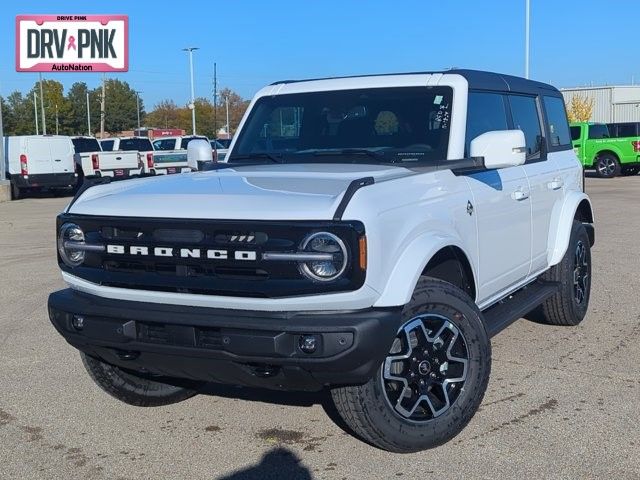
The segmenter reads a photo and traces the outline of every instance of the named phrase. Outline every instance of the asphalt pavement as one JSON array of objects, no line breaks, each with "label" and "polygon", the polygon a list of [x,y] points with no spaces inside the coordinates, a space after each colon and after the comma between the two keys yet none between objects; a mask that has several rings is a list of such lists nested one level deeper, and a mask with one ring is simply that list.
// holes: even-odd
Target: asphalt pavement
[{"label": "asphalt pavement", "polygon": [[140,409],[117,402],[94,385],[82,367],[78,353],[57,334],[47,318],[47,294],[64,286],[55,261],[55,217],[69,198],[32,198],[0,204],[0,478],[5,479],[379,479],[470,479],[474,478],[563,479],[639,479],[640,475],[640,307],[639,297],[640,259],[636,251],[640,235],[640,176],[607,180],[588,178],[586,187],[594,203],[596,219],[596,245],[593,252],[593,286],[589,315],[579,327],[549,327],[522,319],[493,339],[493,367],[489,387],[481,408],[466,429],[450,443],[433,450],[407,455],[391,454],[372,447],[348,435],[331,419],[336,417],[327,395],[282,393],[213,385],[189,401],[166,407]]}]

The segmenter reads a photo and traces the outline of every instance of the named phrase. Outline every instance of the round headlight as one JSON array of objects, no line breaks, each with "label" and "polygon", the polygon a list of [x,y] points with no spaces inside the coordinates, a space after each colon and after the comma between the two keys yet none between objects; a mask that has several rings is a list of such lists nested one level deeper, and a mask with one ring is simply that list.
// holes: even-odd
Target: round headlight
[{"label": "round headlight", "polygon": [[334,234],[326,232],[318,232],[310,235],[304,239],[300,246],[300,250],[304,252],[324,254],[330,254],[333,258],[327,259],[306,261],[300,264],[300,271],[308,278],[315,281],[332,281],[337,279],[343,274],[347,267],[348,261],[348,253],[344,242]]},{"label": "round headlight", "polygon": [[71,223],[66,223],[61,226],[58,238],[58,251],[63,262],[70,267],[76,267],[83,263],[85,256],[85,251],[73,249],[72,242],[84,242],[85,238],[84,233],[78,225]]}]

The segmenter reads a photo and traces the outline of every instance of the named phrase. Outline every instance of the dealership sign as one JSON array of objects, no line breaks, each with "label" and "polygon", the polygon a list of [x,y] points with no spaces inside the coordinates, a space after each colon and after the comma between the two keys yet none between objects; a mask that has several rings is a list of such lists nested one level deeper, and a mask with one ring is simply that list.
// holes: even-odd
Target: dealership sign
[{"label": "dealership sign", "polygon": [[18,15],[16,19],[16,70],[24,72],[54,72],[58,71],[81,72],[119,72],[128,71],[128,16],[124,15]]}]

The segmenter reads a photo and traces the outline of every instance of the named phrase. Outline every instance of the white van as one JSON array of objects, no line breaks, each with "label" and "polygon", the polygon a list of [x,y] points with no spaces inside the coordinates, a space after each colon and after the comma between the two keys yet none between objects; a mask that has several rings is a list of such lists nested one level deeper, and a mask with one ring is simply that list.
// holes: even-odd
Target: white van
[{"label": "white van", "polygon": [[30,136],[10,136],[4,138],[7,176],[11,183],[12,191],[12,198],[17,199],[27,190],[37,188],[64,189],[73,189],[78,181],[74,166],[74,148],[70,136],[54,136],[32,135]]}]

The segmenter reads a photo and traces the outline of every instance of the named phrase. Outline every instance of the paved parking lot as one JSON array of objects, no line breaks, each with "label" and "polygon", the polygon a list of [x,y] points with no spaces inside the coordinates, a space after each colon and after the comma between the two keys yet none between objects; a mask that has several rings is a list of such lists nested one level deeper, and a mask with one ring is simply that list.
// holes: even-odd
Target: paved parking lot
[{"label": "paved parking lot", "polygon": [[122,404],[98,390],[83,370],[78,355],[54,330],[47,317],[46,300],[49,292],[63,287],[55,260],[54,218],[69,199],[57,198],[32,198],[0,205],[0,479],[148,479],[152,478],[239,479],[548,478],[640,478],[640,304],[638,297],[640,262],[637,250],[640,223],[640,176],[608,180],[588,179],[587,188],[594,202],[597,218],[592,301],[587,319],[577,328],[548,327],[521,320],[493,340],[494,362],[489,389],[478,414],[460,437],[438,449],[410,455],[390,454],[373,448],[349,436],[326,415],[335,415],[325,395],[287,394],[210,385],[202,395],[170,407],[143,409]]}]

